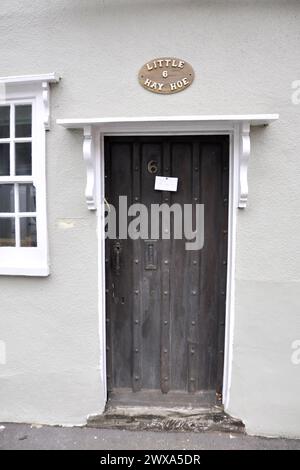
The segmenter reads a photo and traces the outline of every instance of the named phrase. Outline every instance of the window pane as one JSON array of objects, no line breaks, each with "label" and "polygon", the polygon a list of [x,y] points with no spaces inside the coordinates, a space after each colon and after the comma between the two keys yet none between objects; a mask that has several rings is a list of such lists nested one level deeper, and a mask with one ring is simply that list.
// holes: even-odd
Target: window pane
[{"label": "window pane", "polygon": [[0,176],[6,176],[10,175],[10,144],[6,143],[2,143],[4,144],[0,144]]},{"label": "window pane", "polygon": [[5,213],[14,212],[14,185],[12,184],[4,184],[0,185],[0,211],[1,213]]},{"label": "window pane", "polygon": [[11,218],[0,218],[0,246],[15,246],[15,218],[13,217]]},{"label": "window pane", "polygon": [[0,138],[9,138],[10,136],[10,107],[8,106],[0,106]]},{"label": "window pane", "polygon": [[35,187],[31,184],[19,184],[19,208],[20,212],[35,212],[36,210],[36,194]]},{"label": "window pane", "polygon": [[36,221],[36,218],[31,218],[27,217],[25,218],[20,218],[21,246],[22,247],[36,247],[37,245]]},{"label": "window pane", "polygon": [[32,112],[31,105],[21,105],[15,107],[15,137],[31,137],[32,119]]},{"label": "window pane", "polygon": [[31,145],[31,143],[16,143],[15,145],[16,161],[16,175],[31,175],[32,171]]}]

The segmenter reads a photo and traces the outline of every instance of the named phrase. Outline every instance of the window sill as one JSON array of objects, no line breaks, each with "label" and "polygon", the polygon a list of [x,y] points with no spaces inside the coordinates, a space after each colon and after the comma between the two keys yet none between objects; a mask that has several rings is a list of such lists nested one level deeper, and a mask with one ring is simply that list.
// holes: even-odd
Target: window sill
[{"label": "window sill", "polygon": [[49,266],[45,265],[47,266],[36,266],[32,267],[26,266],[1,266],[0,269],[0,275],[15,276],[28,276],[45,277],[49,276],[50,273]]}]

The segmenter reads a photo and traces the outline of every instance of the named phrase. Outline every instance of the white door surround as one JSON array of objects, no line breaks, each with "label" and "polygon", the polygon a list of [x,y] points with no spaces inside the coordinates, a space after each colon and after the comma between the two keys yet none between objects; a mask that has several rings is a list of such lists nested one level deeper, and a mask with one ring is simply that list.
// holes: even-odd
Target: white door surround
[{"label": "white door surround", "polygon": [[99,307],[100,359],[100,372],[104,396],[106,396],[106,347],[105,280],[104,193],[104,136],[110,135],[229,135],[230,139],[229,191],[228,212],[228,254],[226,304],[226,316],[224,362],[223,393],[223,403],[226,412],[229,403],[232,367],[232,352],[234,327],[235,269],[235,249],[237,214],[238,208],[244,209],[247,203],[248,195],[248,182],[247,173],[250,154],[250,126],[266,126],[280,117],[276,114],[266,114],[264,115],[238,115],[178,116],[129,118],[64,119],[58,119],[57,123],[68,129],[83,129],[83,157],[86,164],[87,178],[85,196],[88,209],[93,210],[98,209],[98,257],[99,273],[98,277]]}]

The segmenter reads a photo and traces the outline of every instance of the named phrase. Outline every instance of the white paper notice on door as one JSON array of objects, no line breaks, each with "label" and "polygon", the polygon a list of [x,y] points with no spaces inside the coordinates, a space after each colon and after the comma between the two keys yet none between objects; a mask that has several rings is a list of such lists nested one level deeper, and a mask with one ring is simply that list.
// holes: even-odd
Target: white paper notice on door
[{"label": "white paper notice on door", "polygon": [[178,183],[178,179],[179,178],[175,177],[156,176],[155,181],[155,190],[166,191],[171,191],[176,192],[177,190]]}]

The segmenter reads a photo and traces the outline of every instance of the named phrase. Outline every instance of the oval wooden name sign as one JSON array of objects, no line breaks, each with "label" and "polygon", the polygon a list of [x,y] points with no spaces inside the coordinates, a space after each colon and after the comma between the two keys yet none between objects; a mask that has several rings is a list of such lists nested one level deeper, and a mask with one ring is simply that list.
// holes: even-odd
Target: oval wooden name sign
[{"label": "oval wooden name sign", "polygon": [[192,67],[187,62],[177,58],[171,58],[166,57],[162,58],[156,58],[145,64],[139,71],[139,82],[146,90],[160,94],[173,94],[184,90],[191,85],[194,79],[194,72]]}]

